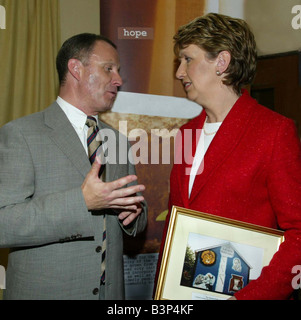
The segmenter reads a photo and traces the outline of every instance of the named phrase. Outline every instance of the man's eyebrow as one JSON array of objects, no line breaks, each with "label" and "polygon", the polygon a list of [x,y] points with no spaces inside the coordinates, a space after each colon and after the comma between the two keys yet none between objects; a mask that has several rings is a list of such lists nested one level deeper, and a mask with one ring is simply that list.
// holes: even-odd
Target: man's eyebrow
[{"label": "man's eyebrow", "polygon": [[100,61],[100,63],[99,61],[100,65],[108,65],[115,66],[118,70],[119,71],[120,69],[120,65],[118,63],[111,61]]},{"label": "man's eyebrow", "polygon": [[100,61],[97,61],[101,64],[109,64],[118,66],[119,64],[113,61],[109,60],[104,60]]}]

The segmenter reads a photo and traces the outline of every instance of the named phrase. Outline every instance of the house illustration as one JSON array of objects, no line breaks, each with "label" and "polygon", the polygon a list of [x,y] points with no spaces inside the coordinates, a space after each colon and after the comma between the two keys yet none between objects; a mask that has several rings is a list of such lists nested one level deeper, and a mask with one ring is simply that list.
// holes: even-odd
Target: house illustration
[{"label": "house illustration", "polygon": [[196,256],[194,272],[192,280],[192,287],[200,289],[218,292],[231,295],[238,291],[247,285],[249,282],[250,269],[252,268],[248,263],[237,251],[230,242],[224,244],[195,251],[195,256]]}]

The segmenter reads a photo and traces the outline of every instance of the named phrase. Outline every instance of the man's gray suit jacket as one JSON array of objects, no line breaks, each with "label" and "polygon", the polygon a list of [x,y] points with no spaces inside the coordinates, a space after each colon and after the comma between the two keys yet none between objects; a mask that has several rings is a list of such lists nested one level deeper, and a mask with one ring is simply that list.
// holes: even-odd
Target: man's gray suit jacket
[{"label": "man's gray suit jacket", "polygon": [[[85,151],[74,129],[59,105],[56,102],[43,111],[11,122],[4,126],[0,130],[0,247],[10,248],[4,299],[99,299],[98,292],[100,283],[102,234],[103,214],[106,213],[107,229],[106,281],[106,299],[124,299],[123,259],[123,231],[134,236],[145,228],[147,221],[147,206],[143,203],[143,212],[128,229],[123,227],[114,211],[110,210],[95,212],[88,212],[82,193],[81,186],[91,166]],[[129,174],[135,174],[135,167],[129,163],[123,164],[106,164],[106,181],[112,181]],[[114,130],[116,137],[116,159],[119,159],[119,143],[127,139]],[[102,122],[101,128],[110,128]]]}]

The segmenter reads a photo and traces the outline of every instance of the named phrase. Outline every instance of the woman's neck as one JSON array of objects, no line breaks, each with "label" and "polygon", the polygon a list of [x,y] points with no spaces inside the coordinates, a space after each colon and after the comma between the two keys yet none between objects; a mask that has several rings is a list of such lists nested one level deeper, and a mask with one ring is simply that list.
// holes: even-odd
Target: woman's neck
[{"label": "woman's neck", "polygon": [[205,106],[203,106],[208,116],[207,123],[223,122],[226,117],[236,102],[239,98],[239,96],[231,90],[226,90],[222,92],[221,92],[210,100],[210,102]]}]

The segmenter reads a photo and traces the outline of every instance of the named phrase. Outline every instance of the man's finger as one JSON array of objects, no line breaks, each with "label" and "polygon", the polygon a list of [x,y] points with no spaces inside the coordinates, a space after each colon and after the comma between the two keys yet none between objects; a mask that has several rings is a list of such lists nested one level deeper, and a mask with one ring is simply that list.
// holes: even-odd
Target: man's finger
[{"label": "man's finger", "polygon": [[97,158],[96,156],[95,160],[92,165],[90,170],[90,174],[94,177],[98,177],[99,172],[101,165],[101,164]]},{"label": "man's finger", "polygon": [[129,208],[131,206],[144,201],[144,197],[142,196],[135,196],[131,197],[124,197],[116,198],[112,199],[109,203],[109,207],[117,209],[117,208],[121,208],[121,209],[125,208]]},{"label": "man's finger", "polygon": [[141,213],[142,209],[138,209],[137,211],[133,212],[130,211],[128,212],[125,211],[120,214],[118,218],[122,221],[123,225],[126,226],[133,222],[139,215]]},{"label": "man's finger", "polygon": [[[128,188],[123,188],[112,191],[111,196],[113,197],[111,198],[117,199],[122,198],[126,198],[132,195],[136,195],[137,193],[142,192],[145,190],[145,186],[143,185],[133,185],[135,186],[126,187]],[[140,202],[139,200],[138,202]]]},{"label": "man's finger", "polygon": [[128,184],[129,184],[137,180],[137,176],[135,175],[129,175],[124,177],[123,177],[117,180],[113,181],[109,183],[111,190],[116,190],[122,188]]}]

